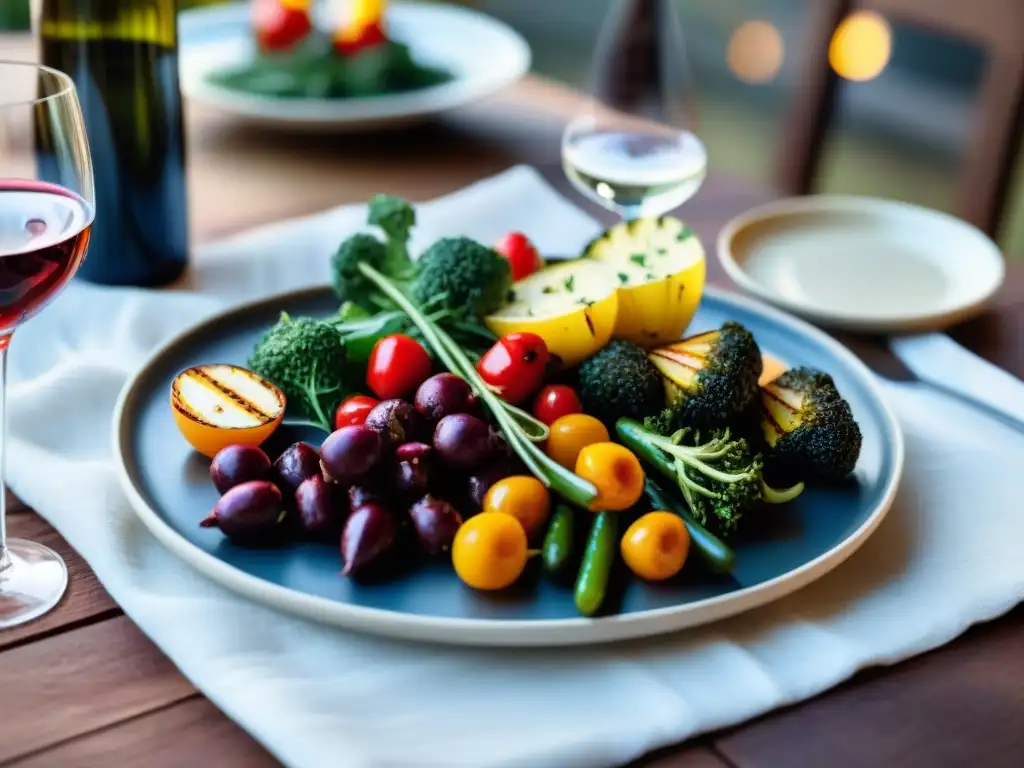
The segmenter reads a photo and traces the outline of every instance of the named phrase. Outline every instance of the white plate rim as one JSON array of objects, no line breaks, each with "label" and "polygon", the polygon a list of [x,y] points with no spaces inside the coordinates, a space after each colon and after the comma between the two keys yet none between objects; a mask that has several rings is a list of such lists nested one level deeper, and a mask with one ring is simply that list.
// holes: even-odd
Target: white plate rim
[{"label": "white plate rim", "polygon": [[811,337],[845,362],[876,400],[892,437],[892,472],[882,498],[858,529],[826,553],[767,582],[694,603],[596,619],[512,620],[458,619],[399,613],[383,609],[352,605],[295,591],[250,575],[202,551],[172,529],[145,500],[129,476],[126,459],[130,432],[126,414],[138,384],[154,364],[183,338],[228,316],[324,290],[326,286],[312,286],[234,305],[181,331],[156,348],[121,389],[113,415],[112,446],[119,482],[134,512],[155,537],[177,557],[210,579],[243,596],[286,613],[339,628],[398,639],[454,645],[493,647],[548,647],[598,644],[665,634],[717,621],[767,604],[792,593],[830,572],[857,551],[883,520],[893,502],[903,473],[905,446],[901,427],[875,375],[848,349],[817,328],[772,307],[734,293],[707,286],[704,294],[758,313],[796,333]]},{"label": "white plate rim", "polygon": [[[270,126],[313,129],[350,128],[393,123],[399,124],[441,113],[473,102],[516,82],[529,71],[532,61],[532,51],[526,39],[513,28],[496,18],[471,8],[441,3],[429,3],[404,0],[389,4],[388,12],[399,14],[409,11],[457,17],[489,29],[503,37],[509,53],[508,66],[486,77],[461,79],[415,91],[381,96],[332,100],[306,99],[277,100],[242,94],[210,84],[202,76],[205,70],[195,68],[185,60],[192,45],[198,48],[217,44],[190,44],[183,40],[180,69],[181,83],[184,96],[189,100]],[[191,9],[179,13],[179,25],[208,23],[231,24],[246,11],[243,3],[234,3],[226,5]]]},{"label": "white plate rim", "polygon": [[[878,197],[824,193],[784,198],[753,207],[728,221],[718,234],[716,246],[717,258],[729,278],[741,289],[750,295],[821,326],[857,332],[907,332],[932,330],[966,320],[978,314],[1004,284],[1006,268],[1004,256],[997,244],[977,227],[953,215],[934,209],[902,201]],[[994,279],[974,299],[949,308],[916,314],[873,315],[869,316],[830,311],[779,295],[751,276],[735,258],[732,245],[741,231],[756,224],[797,214],[839,212],[847,211],[896,213],[936,219],[946,225],[962,229],[978,241],[979,251],[991,259]]]}]

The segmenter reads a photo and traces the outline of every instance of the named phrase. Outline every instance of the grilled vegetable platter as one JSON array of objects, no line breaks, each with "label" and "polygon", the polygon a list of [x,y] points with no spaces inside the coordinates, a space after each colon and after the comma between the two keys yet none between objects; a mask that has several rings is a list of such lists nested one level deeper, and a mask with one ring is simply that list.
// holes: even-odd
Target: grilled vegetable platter
[{"label": "grilled vegetable platter", "polygon": [[[191,511],[188,534],[219,553],[250,553],[263,566],[281,552],[314,548],[336,565],[332,579],[368,589],[448,569],[465,593],[500,607],[546,585],[566,593],[578,618],[615,615],[631,582],[656,590],[684,584],[744,583],[742,553],[762,540],[777,560],[776,541],[799,536],[787,511],[810,491],[821,492],[837,509],[868,498],[855,476],[862,462],[881,496],[892,495],[892,469],[879,468],[877,437],[865,462],[859,417],[829,371],[785,362],[790,350],[766,350],[742,320],[722,318],[711,327],[691,328],[704,294],[705,258],[699,239],[676,218],[640,219],[615,225],[588,244],[576,259],[546,262],[525,233],[515,232],[490,245],[462,237],[444,237],[414,255],[408,251],[417,211],[405,200],[380,194],[369,202],[366,229],[342,241],[330,257],[334,311],[306,315],[282,310],[247,344],[245,360],[211,360],[177,368],[160,409],[173,417],[177,441],[191,452],[188,473],[215,491],[210,507]],[[851,532],[831,530],[837,543]]]}]

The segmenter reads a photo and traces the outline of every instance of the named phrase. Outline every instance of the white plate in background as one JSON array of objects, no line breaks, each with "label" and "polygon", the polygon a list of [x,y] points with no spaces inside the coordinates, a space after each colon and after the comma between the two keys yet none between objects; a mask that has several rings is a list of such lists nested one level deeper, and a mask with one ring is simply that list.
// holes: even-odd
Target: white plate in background
[{"label": "white plate in background", "polygon": [[866,197],[831,195],[812,195],[787,199],[756,207],[733,219],[722,230],[717,241],[718,258],[731,279],[746,292],[818,324],[843,330],[886,333],[931,330],[964,320],[980,311],[1005,279],[1004,257],[997,245],[980,230],[951,215],[906,203]]},{"label": "white plate in background", "polygon": [[528,44],[517,32],[494,18],[466,8],[435,3],[389,2],[387,13],[389,36],[410,46],[413,57],[422,64],[443,66],[454,74],[453,81],[410,92],[370,97],[335,99],[281,99],[243,93],[210,83],[207,75],[223,67],[240,65],[252,58],[255,50],[251,29],[248,2],[185,11],[179,15],[180,77],[185,97],[267,127],[320,132],[352,131],[397,126],[476,101],[519,80],[530,68],[531,54]]}]

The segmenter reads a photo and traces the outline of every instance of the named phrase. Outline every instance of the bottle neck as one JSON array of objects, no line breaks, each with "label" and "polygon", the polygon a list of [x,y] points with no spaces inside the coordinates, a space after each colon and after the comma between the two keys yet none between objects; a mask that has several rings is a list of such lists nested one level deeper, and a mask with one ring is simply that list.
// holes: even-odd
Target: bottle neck
[{"label": "bottle neck", "polygon": [[148,43],[174,49],[177,44],[176,0],[36,0],[39,7],[38,22],[38,34],[46,39],[89,40],[121,40]]}]

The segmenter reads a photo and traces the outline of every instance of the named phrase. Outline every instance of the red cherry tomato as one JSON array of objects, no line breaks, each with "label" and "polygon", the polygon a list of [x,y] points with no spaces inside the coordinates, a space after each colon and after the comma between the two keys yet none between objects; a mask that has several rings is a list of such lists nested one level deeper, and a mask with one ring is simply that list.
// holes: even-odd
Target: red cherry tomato
[{"label": "red cherry tomato", "polygon": [[543,267],[543,261],[538,252],[526,236],[518,232],[513,232],[506,235],[497,242],[494,247],[496,251],[502,254],[508,260],[510,264],[513,281],[518,281]]},{"label": "red cherry tomato", "polygon": [[550,385],[544,387],[538,394],[533,403],[533,415],[543,423],[550,425],[563,416],[584,412],[582,405],[573,388],[563,385]]},{"label": "red cherry tomato", "polygon": [[532,333],[512,333],[501,338],[478,362],[477,371],[486,383],[500,396],[508,402],[514,404],[520,403],[534,393],[541,385],[551,356],[542,337]]},{"label": "red cherry tomato", "polygon": [[347,398],[339,405],[335,413],[334,422],[335,429],[340,429],[345,426],[362,425],[370,411],[380,402],[376,399],[368,396],[356,395]]},{"label": "red cherry tomato", "polygon": [[266,51],[280,51],[290,48],[310,33],[312,29],[308,0],[253,0],[251,8],[253,28],[259,48]]},{"label": "red cherry tomato", "polygon": [[375,345],[369,359],[367,373],[367,386],[382,400],[411,396],[423,381],[432,374],[432,363],[427,351],[415,340],[400,333],[381,338]]},{"label": "red cherry tomato", "polygon": [[355,37],[348,37],[341,35],[336,36],[333,42],[335,51],[342,56],[350,56],[364,49],[378,45],[388,40],[382,26],[375,22],[365,26]]}]

